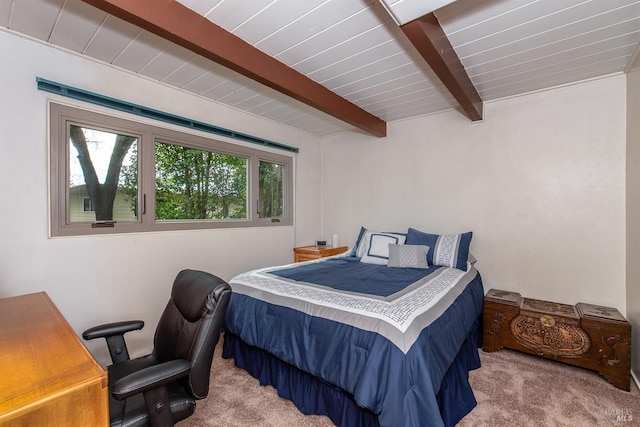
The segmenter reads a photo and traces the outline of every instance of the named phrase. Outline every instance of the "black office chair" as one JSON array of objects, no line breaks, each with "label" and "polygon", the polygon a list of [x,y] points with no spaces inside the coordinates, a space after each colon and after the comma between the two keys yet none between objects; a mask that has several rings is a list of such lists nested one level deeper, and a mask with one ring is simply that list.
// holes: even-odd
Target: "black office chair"
[{"label": "black office chair", "polygon": [[231,288],[225,281],[209,273],[192,270],[183,270],[177,275],[172,288],[171,297],[159,321],[154,338],[154,349],[150,355],[130,360],[124,337],[125,332],[141,329],[145,323],[139,320],[113,323],[99,326],[86,330],[83,334],[84,339],[106,338],[113,365],[108,367],[109,386],[110,390],[109,407],[111,426],[135,427],[140,426],[171,426],[194,413],[196,401],[208,395],[210,371],[214,349],[219,339],[222,323],[231,293]]}]

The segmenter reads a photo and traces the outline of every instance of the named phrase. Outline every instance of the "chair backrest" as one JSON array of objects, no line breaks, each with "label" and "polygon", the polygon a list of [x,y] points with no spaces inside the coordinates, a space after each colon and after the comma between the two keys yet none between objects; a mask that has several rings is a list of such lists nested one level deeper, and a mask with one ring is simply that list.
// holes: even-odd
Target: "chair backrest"
[{"label": "chair backrest", "polygon": [[177,275],[172,288],[171,297],[160,319],[155,335],[153,353],[158,362],[180,359],[190,360],[191,364],[191,374],[184,379],[184,385],[194,398],[199,399],[206,397],[208,393],[210,372],[214,350],[219,339],[222,323],[231,294],[231,288],[225,281],[209,273],[193,270],[183,270]]}]

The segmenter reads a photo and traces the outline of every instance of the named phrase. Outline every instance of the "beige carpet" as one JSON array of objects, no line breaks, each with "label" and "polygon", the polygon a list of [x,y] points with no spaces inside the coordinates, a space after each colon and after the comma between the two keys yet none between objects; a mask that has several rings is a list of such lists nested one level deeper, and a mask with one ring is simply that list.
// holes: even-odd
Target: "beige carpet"
[{"label": "beige carpet", "polygon": [[[507,350],[491,353],[480,352],[483,367],[470,373],[470,380],[479,405],[457,425],[461,427],[489,426],[493,427],[560,426],[575,427],[598,426],[612,426],[625,427],[640,426],[640,393],[634,382],[630,393],[618,390],[594,372]],[[303,416],[290,401],[279,398],[273,386],[261,387],[258,381],[242,370],[235,367],[232,360],[221,360],[221,348],[217,348],[212,369],[210,393],[207,399],[198,402],[195,415],[179,423],[179,427],[213,426],[220,427],[330,427],[334,424],[324,416]]]},{"label": "beige carpet", "polygon": [[[482,367],[470,373],[470,382],[479,405],[457,425],[461,427],[500,426],[565,426],[569,427],[604,426],[640,426],[640,392],[632,379],[631,392],[625,392],[614,387],[595,372],[504,349],[491,353],[480,352]],[[627,421],[617,421],[618,415],[626,415]]]}]

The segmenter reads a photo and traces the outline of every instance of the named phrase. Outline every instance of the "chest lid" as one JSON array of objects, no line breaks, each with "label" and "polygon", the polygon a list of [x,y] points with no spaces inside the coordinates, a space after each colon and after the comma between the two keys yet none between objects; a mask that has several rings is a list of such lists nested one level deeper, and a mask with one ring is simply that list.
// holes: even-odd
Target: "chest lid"
[{"label": "chest lid", "polygon": [[540,314],[548,314],[554,316],[558,316],[575,319],[579,319],[579,315],[574,305],[563,304],[547,301],[528,298],[523,298],[520,307],[521,311],[526,311],[533,315]]}]

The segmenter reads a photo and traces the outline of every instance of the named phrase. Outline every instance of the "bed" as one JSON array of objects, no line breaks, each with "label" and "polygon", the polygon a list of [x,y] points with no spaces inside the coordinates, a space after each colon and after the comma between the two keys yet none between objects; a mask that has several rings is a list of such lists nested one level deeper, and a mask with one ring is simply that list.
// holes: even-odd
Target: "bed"
[{"label": "bed", "polygon": [[[338,256],[302,263],[260,269],[238,275],[230,281],[233,293],[225,316],[223,358],[235,358],[235,363],[265,384],[272,384],[282,397],[290,399],[303,413],[327,415],[337,426],[453,426],[475,406],[476,402],[468,382],[468,371],[479,367],[478,351],[482,305],[484,291],[479,273],[468,261],[468,242],[460,260],[460,248],[443,251],[455,260],[449,267],[438,262],[438,247],[452,242],[433,241],[422,235],[397,233],[377,233],[362,229],[354,250]],[[391,264],[400,245],[399,251],[418,248],[417,257],[421,260],[428,253],[426,265],[415,269],[412,261]],[[384,239],[393,234],[405,237],[390,244]],[[464,239],[457,235],[457,245]],[[367,255],[377,259],[367,261]]]}]

